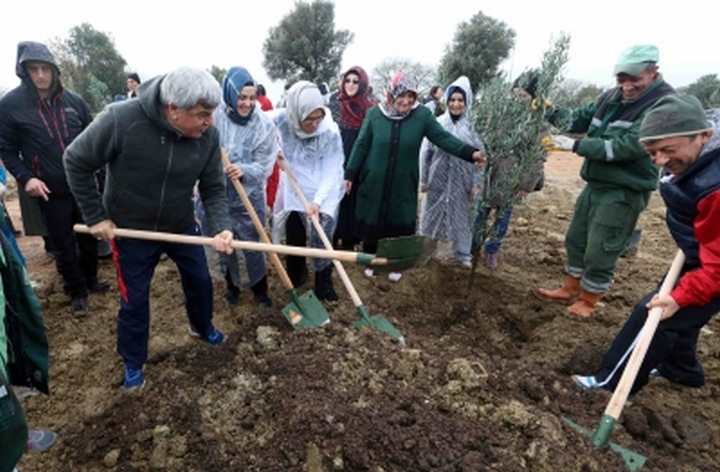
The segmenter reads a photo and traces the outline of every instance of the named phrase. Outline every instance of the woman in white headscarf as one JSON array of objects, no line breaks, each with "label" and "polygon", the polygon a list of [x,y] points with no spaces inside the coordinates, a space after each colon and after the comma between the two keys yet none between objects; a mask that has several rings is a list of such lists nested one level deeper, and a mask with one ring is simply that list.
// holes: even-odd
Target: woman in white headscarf
[{"label": "woman in white headscarf", "polygon": [[[322,226],[329,239],[333,236],[340,201],[343,194],[343,145],[337,125],[333,122],[330,112],[324,105],[324,99],[316,85],[301,80],[289,89],[286,100],[287,108],[278,112],[275,121],[280,137],[282,153],[309,203],[307,209],[290,186],[284,172],[281,176],[274,208],[273,233],[275,241],[283,240],[283,232],[287,244],[301,246],[307,245],[307,234],[310,233],[310,242],[313,247],[325,247],[308,219],[313,214],[318,215]],[[314,259],[315,279],[315,292],[320,300],[338,300],[332,282],[332,265],[329,259]],[[287,256],[286,261],[289,276],[296,286],[304,283],[306,276],[305,257]]]},{"label": "woman in white headscarf", "polygon": [[[472,203],[475,187],[479,185],[482,173],[478,167],[471,163],[455,158],[426,139],[421,152],[421,187],[427,194],[423,206],[423,214],[420,233],[433,239],[453,242],[455,258],[462,264],[469,267],[471,263],[472,223]],[[443,128],[462,141],[478,149],[483,150],[481,141],[468,117],[472,102],[472,91],[468,77],[462,76],[447,88],[445,99],[446,111],[437,119]]]}]

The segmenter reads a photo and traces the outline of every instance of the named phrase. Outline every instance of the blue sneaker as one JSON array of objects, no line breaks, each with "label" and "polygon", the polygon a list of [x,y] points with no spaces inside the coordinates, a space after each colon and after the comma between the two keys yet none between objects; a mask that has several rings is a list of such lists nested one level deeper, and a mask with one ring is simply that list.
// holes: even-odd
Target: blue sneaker
[{"label": "blue sneaker", "polygon": [[190,336],[197,338],[202,339],[211,345],[217,346],[223,343],[225,339],[225,337],[223,333],[217,329],[213,327],[212,330],[208,336],[204,338],[196,331],[191,327],[189,331]]},{"label": "blue sneaker", "polygon": [[122,388],[127,392],[135,391],[141,389],[144,385],[144,373],[142,369],[133,369],[126,366],[125,371],[124,380]]}]

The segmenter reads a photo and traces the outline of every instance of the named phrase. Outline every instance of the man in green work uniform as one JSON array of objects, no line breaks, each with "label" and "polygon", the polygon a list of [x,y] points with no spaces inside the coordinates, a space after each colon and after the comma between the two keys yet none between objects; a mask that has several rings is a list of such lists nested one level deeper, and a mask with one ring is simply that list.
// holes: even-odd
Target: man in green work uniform
[{"label": "man in green work uniform", "polygon": [[553,147],[560,150],[571,151],[585,159],[580,174],[587,183],[577,200],[573,217],[565,239],[567,255],[566,276],[563,286],[557,289],[537,288],[534,293],[542,299],[569,304],[568,312],[572,317],[590,318],[597,303],[611,286],[616,262],[631,236],[640,213],[647,205],[651,192],[656,188],[659,172],[638,140],[639,125],[650,107],[663,96],[674,93],[674,89],[661,78],[657,64],[659,55],[657,47],[650,45],[636,45],[623,51],[615,67],[617,86],[603,93],[594,103],[576,110],[555,110],[549,120],[569,133],[586,133],[585,137],[576,140],[565,136],[553,136]]}]

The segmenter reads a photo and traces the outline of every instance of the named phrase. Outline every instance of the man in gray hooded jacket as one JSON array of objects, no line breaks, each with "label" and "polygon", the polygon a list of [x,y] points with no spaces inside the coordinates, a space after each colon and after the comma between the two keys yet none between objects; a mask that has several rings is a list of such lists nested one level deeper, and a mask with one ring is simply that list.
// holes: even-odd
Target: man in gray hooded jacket
[{"label": "man in gray hooded jacket", "polygon": [[[115,225],[126,228],[196,235],[201,234],[192,203],[193,191],[196,183],[205,208],[211,234],[215,234],[214,245],[218,251],[231,253],[232,234],[225,188],[225,180],[220,158],[218,132],[213,126],[212,114],[222,98],[218,84],[206,71],[182,68],[141,84],[139,98],[110,105],[67,150],[64,157],[70,187],[94,236],[111,241],[121,297],[118,321],[118,351],[125,364],[124,389],[129,390],[139,389],[144,383],[143,367],[148,355],[149,319],[149,289],[155,267],[164,252],[179,267],[191,333],[213,345],[223,343],[224,335],[212,325],[212,285],[203,247],[170,243],[113,238]],[[106,186],[101,199],[93,180],[94,171],[107,166]]]}]

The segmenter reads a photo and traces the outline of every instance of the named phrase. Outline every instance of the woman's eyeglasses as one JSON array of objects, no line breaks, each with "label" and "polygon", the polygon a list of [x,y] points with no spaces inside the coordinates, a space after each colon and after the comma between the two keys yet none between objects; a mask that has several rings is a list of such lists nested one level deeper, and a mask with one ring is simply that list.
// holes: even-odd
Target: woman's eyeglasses
[{"label": "woman's eyeglasses", "polygon": [[345,79],[344,83],[349,84],[347,83],[358,84],[361,82],[359,80],[355,79],[347,78],[349,79]]}]

